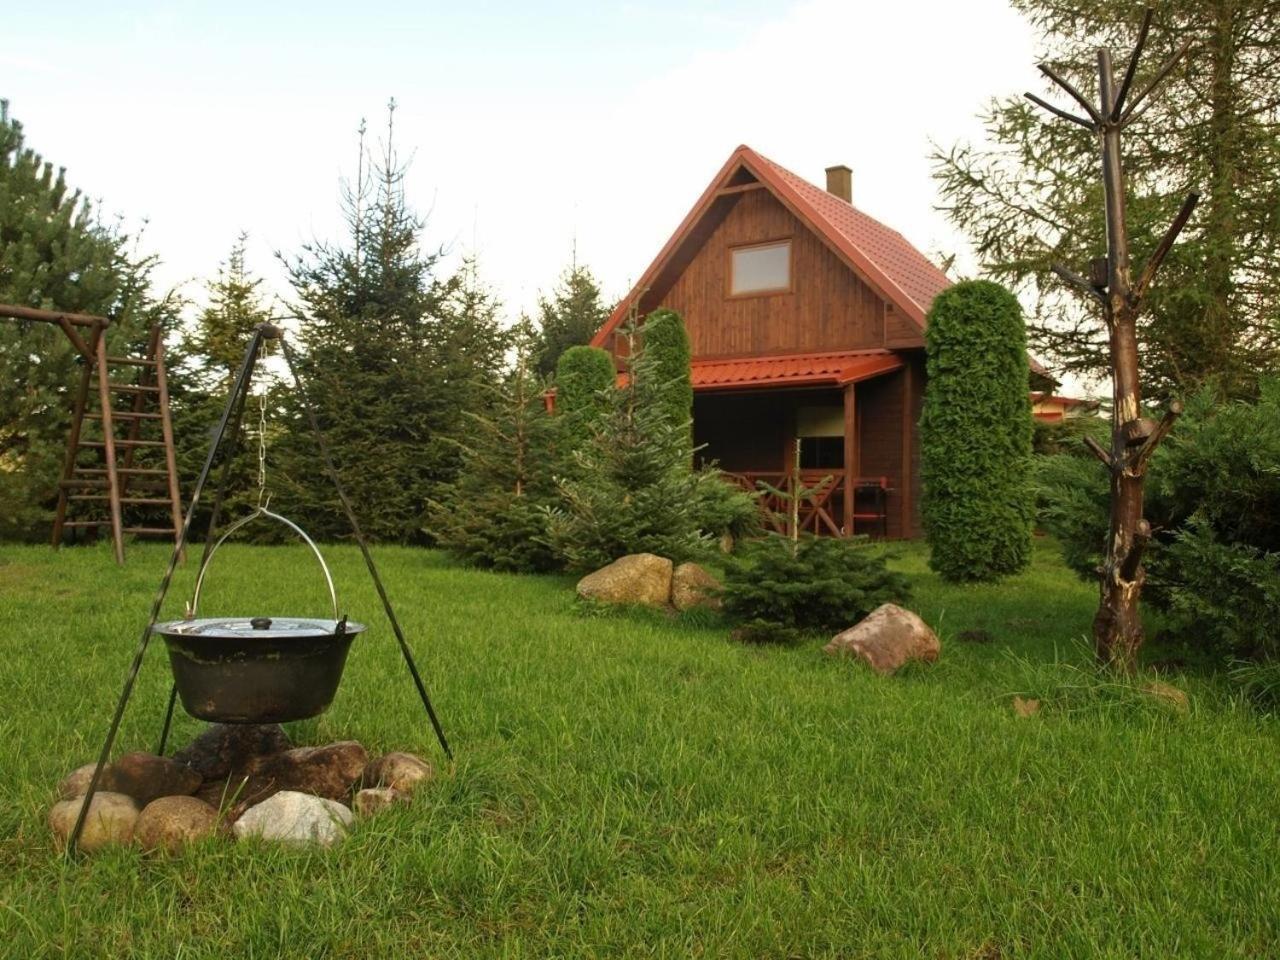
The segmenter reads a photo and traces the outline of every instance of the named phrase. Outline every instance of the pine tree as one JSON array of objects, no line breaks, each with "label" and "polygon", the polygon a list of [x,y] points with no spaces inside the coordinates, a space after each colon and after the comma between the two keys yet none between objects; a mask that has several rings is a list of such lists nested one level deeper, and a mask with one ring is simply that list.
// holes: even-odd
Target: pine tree
[{"label": "pine tree", "polygon": [[[446,337],[449,302],[461,280],[436,276],[442,251],[422,249],[423,220],[409,206],[404,193],[405,166],[399,161],[394,144],[394,101],[389,104],[386,139],[376,159],[365,148],[363,123],[356,178],[344,186],[342,203],[348,238],[342,246],[319,241],[305,246],[299,257],[283,258],[295,293],[301,373],[344,484],[366,531],[374,538],[397,541],[420,539],[425,505],[456,470],[457,450],[439,439],[458,424],[460,382],[450,380],[440,348]],[[331,486],[320,471],[314,443],[301,415],[299,391],[291,390],[282,394],[283,409],[293,428],[278,452],[279,502],[309,522],[313,534],[330,538],[348,532]]]},{"label": "pine tree", "polygon": [[489,387],[491,414],[469,413],[467,438],[461,442],[461,469],[457,480],[445,487],[428,511],[426,532],[442,547],[466,562],[503,571],[534,572],[554,569],[558,563],[547,542],[547,508],[553,498],[551,424],[545,403],[545,385],[532,369],[534,344],[528,325],[516,330],[516,363],[503,384]]},{"label": "pine tree", "polygon": [[608,317],[609,310],[602,301],[600,287],[589,269],[575,261],[564,271],[550,297],[539,297],[537,318],[540,330],[541,344],[536,370],[541,376],[548,377],[554,372],[561,355],[570,347],[587,344]]},{"label": "pine tree", "polygon": [[[92,206],[66,183],[65,173],[26,146],[21,124],[9,116],[7,101],[0,100],[0,302],[110,317],[108,341],[111,352],[126,351],[143,341],[152,323],[171,323],[178,307],[173,298],[153,296],[150,275],[156,259],[132,254],[133,241],[116,226],[103,223]],[[0,320],[0,538],[44,539],[48,534],[71,414],[72,390],[79,377],[80,356],[62,332],[49,325]]]},{"label": "pine tree", "polygon": [[[1201,205],[1161,270],[1163,279],[1146,300],[1141,328],[1144,378],[1156,398],[1213,381],[1228,395],[1253,395],[1260,372],[1280,366],[1280,118],[1280,5],[1276,0],[1173,0],[1161,6],[1134,89],[1142,90],[1153,71],[1187,40],[1190,48],[1140,121],[1126,130],[1125,172],[1130,192],[1128,219],[1135,263],[1147,260],[1189,188],[1203,193]],[[1028,326],[1032,346],[1062,370],[1101,376],[1108,370],[1107,332],[1050,271],[1056,261],[1079,269],[1106,250],[1095,142],[1073,125],[1061,122],[1017,96],[994,100],[982,118],[994,147],[980,151],[961,144],[934,154],[944,210],[975,244],[984,273],[1036,297],[1038,314]],[[1096,82],[1093,51],[1102,44],[1126,50],[1147,0],[1014,0],[1040,34],[1044,61],[1088,93]]]}]

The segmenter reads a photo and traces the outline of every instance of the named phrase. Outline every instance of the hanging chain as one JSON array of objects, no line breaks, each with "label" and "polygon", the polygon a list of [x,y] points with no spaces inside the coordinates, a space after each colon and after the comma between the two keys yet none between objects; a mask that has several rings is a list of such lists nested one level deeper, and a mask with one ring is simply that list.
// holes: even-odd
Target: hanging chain
[{"label": "hanging chain", "polygon": [[266,473],[266,412],[267,400],[266,391],[264,390],[258,395],[259,405],[258,442],[258,509],[266,509],[269,504],[270,498],[266,491],[267,478]]}]

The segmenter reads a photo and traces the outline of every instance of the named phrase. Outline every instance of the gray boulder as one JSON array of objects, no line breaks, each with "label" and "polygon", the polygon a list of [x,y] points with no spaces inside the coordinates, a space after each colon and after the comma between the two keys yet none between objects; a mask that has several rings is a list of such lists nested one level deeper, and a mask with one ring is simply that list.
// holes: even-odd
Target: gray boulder
[{"label": "gray boulder", "polygon": [[352,811],[344,805],[333,800],[295,791],[281,791],[245,811],[231,828],[239,839],[254,837],[272,841],[330,846],[343,838],[354,821]]}]

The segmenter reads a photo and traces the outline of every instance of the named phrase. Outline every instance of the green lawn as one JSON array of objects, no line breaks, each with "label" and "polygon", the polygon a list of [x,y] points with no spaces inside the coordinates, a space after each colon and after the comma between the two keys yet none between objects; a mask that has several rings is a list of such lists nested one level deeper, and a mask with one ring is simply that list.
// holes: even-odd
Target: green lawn
[{"label": "green lawn", "polygon": [[[376,553],[458,756],[456,766],[408,807],[363,824],[341,847],[325,853],[210,842],[171,860],[121,848],[69,867],[56,855],[43,819],[58,778],[96,752],[166,556],[162,546],[133,546],[127,568],[115,569],[106,550],[0,547],[0,746],[0,957],[145,957],[694,956],[717,957],[1269,957],[1280,951],[1277,726],[1231,699],[1216,681],[1174,676],[1193,696],[1190,716],[1180,716],[1123,687],[1095,683],[1083,647],[1094,591],[1070,577],[1045,543],[1031,572],[1002,588],[946,588],[927,572],[917,547],[897,561],[916,582],[916,608],[943,633],[940,663],[884,680],[817,649],[753,649],[730,644],[723,628],[639,615],[593,616],[576,608],[567,579],[501,576],[455,569],[436,553],[383,547]],[[355,645],[337,702],[325,716],[290,729],[299,744],[356,737],[374,751],[404,747],[440,759],[355,549],[330,548],[345,610],[372,627]],[[206,584],[207,613],[323,613],[318,574],[302,549],[235,546],[223,551]],[[160,644],[153,646],[121,735],[121,750],[153,748],[169,678]],[[1009,707],[1014,693],[1048,698],[1041,716],[1017,720]],[[177,616],[194,572],[182,570],[167,609]],[[968,628],[990,631],[989,645],[954,640]],[[199,729],[181,717],[177,743]]]}]

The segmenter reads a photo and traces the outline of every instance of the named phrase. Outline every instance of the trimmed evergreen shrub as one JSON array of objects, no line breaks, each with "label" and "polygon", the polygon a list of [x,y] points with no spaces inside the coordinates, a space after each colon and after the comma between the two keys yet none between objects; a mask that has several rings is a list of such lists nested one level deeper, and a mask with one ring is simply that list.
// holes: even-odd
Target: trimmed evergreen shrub
[{"label": "trimmed evergreen shrub", "polygon": [[607,392],[615,385],[616,377],[613,358],[603,349],[587,346],[572,346],[560,355],[555,374],[557,415],[593,418],[608,408]]},{"label": "trimmed evergreen shrub", "polygon": [[[1280,639],[1275,630],[1276,611],[1280,609],[1280,380],[1264,381],[1257,402],[1222,403],[1211,385],[1188,400],[1186,411],[1149,463],[1145,514],[1155,532],[1143,558],[1148,573],[1144,596],[1167,615],[1171,633],[1213,656],[1261,659],[1280,657]],[[1039,458],[1040,524],[1059,539],[1067,562],[1085,579],[1095,579],[1108,527],[1108,479],[1105,471],[1082,451]]]},{"label": "trimmed evergreen shrub", "polygon": [[1033,518],[1031,444],[1032,424],[1028,391],[1028,366],[1023,318],[1017,299],[1006,289],[990,281],[969,281],[954,285],[937,297],[929,314],[926,337],[928,383],[921,423],[923,499],[921,512],[931,549],[930,566],[948,581],[991,581],[1021,571],[1029,564]]},{"label": "trimmed evergreen shrub", "polygon": [[649,314],[641,330],[643,349],[650,359],[657,401],[665,408],[672,423],[686,425],[690,435],[690,448],[692,444],[693,391],[691,379],[691,349],[685,326],[680,315],[673,310],[661,308]]},{"label": "trimmed evergreen shrub", "polygon": [[806,535],[795,540],[773,535],[744,543],[725,560],[725,576],[722,594],[725,615],[740,625],[735,635],[753,642],[795,642],[808,633],[833,633],[851,627],[884,602],[905,603],[911,596],[907,578],[887,568],[883,552],[862,538],[847,539]]},{"label": "trimmed evergreen shrub", "polygon": [[[700,530],[695,510],[698,479],[692,467],[688,440],[688,422],[674,423],[664,402],[659,368],[654,355],[640,347],[627,360],[628,376],[623,387],[602,395],[608,398],[608,408],[599,420],[578,424],[568,420],[563,428],[583,431],[580,437],[566,438],[565,445],[573,445],[571,466],[556,478],[561,503],[549,511],[548,528],[553,549],[574,570],[594,569],[629,553],[650,552],[679,561],[708,554],[712,538]],[[632,330],[633,345],[639,341]]]}]

